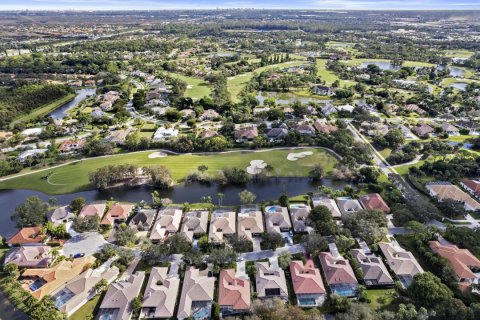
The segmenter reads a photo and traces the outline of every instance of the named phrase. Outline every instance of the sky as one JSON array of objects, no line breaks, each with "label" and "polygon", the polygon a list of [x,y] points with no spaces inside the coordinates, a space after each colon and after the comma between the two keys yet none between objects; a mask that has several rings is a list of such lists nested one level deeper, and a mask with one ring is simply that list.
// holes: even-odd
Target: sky
[{"label": "sky", "polygon": [[201,9],[224,8],[245,8],[268,9],[329,9],[360,10],[364,9],[377,10],[439,10],[443,9],[452,10],[465,10],[480,9],[480,0],[267,0],[265,1],[245,0],[152,0],[0,0],[0,10],[21,10],[25,9],[36,10],[151,10],[174,9]]}]

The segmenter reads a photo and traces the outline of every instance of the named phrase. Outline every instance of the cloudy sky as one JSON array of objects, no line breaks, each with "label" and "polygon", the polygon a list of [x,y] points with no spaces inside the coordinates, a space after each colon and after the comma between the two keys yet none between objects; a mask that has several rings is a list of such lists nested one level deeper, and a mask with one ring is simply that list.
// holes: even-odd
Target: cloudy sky
[{"label": "cloudy sky", "polygon": [[304,9],[346,9],[359,10],[363,9],[390,10],[394,9],[398,10],[407,9],[431,9],[435,10],[444,9],[480,9],[480,0],[292,0],[268,0],[264,1],[246,0],[161,0],[0,0],[0,10],[34,9],[38,10],[61,9],[106,10],[118,10],[129,9],[135,10],[187,9],[233,8],[272,8],[277,9],[281,8]]}]

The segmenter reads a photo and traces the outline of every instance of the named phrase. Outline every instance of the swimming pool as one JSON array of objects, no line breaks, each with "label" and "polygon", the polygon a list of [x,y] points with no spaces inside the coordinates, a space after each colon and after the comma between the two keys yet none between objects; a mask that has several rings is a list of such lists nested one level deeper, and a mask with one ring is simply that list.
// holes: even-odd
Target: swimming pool
[{"label": "swimming pool", "polygon": [[39,280],[34,281],[29,287],[31,291],[35,291],[42,287],[44,283],[42,280],[38,279]]},{"label": "swimming pool", "polygon": [[192,315],[193,319],[197,320],[201,320],[210,318],[210,315],[211,311],[209,307],[202,307]]},{"label": "swimming pool", "polygon": [[56,308],[60,308],[71,299],[74,295],[70,290],[66,289],[64,289],[58,294],[54,297],[54,303],[56,307]]}]

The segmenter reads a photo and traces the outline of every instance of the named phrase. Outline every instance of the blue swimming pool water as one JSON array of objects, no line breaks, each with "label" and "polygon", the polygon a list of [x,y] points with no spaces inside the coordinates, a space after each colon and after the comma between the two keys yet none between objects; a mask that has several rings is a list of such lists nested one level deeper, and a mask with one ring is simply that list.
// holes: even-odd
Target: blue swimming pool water
[{"label": "blue swimming pool water", "polygon": [[200,309],[193,315],[193,317],[195,320],[199,320],[206,319],[210,317],[210,309],[206,307],[204,307]]},{"label": "blue swimming pool water", "polygon": [[268,207],[268,212],[271,213],[275,213],[276,212],[276,208],[274,207],[270,207],[269,209]]},{"label": "blue swimming pool water", "polygon": [[43,286],[43,282],[40,280],[36,280],[36,281],[32,283],[29,287],[31,291],[35,291],[39,289],[39,288]]},{"label": "blue swimming pool water", "polygon": [[74,295],[71,291],[67,290],[69,291],[62,291],[59,296],[54,297],[55,301],[55,306],[58,308],[62,307],[65,303],[69,301]]}]

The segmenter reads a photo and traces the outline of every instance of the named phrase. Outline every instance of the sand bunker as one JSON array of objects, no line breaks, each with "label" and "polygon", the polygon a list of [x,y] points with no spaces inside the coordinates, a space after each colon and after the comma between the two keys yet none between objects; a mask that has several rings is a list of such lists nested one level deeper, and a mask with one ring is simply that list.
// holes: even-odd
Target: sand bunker
[{"label": "sand bunker", "polygon": [[192,89],[193,87],[193,85],[187,85],[187,89]]},{"label": "sand bunker", "polygon": [[313,152],[311,151],[304,151],[306,152],[294,153],[289,153],[287,156],[287,160],[292,161],[296,161],[301,158],[303,158],[307,156],[313,155]]},{"label": "sand bunker", "polygon": [[262,160],[253,160],[250,162],[250,166],[246,168],[246,171],[250,174],[258,174],[262,172],[262,170],[268,165]]},{"label": "sand bunker", "polygon": [[157,158],[163,158],[167,156],[167,154],[163,152],[155,152],[150,154],[149,154],[148,158],[152,159]]}]

